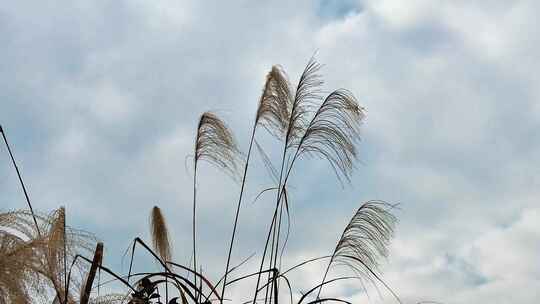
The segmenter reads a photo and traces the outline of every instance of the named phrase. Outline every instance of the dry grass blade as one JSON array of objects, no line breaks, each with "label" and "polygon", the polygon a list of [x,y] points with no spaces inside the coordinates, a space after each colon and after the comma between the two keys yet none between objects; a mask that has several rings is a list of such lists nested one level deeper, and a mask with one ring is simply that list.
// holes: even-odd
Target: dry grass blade
[{"label": "dry grass blade", "polygon": [[280,66],[275,65],[267,75],[265,85],[260,99],[255,122],[256,125],[262,125],[270,133],[279,139],[284,137],[287,131],[290,116],[290,112],[292,105],[292,94],[289,82],[286,74]]},{"label": "dry grass blade", "polygon": [[166,222],[160,208],[156,206],[154,206],[151,213],[150,220],[150,226],[152,241],[154,249],[158,254],[163,261],[171,261],[172,252],[172,248],[170,243],[168,230],[166,226]]},{"label": "dry grass blade", "polygon": [[238,164],[241,158],[241,154],[236,142],[232,133],[225,123],[218,117],[214,114],[210,112],[204,112],[201,116],[198,124],[194,158],[196,163],[200,160],[206,161],[216,166],[232,176],[236,176],[238,171]]},{"label": "dry grass blade", "polygon": [[329,94],[319,108],[309,125],[304,135],[298,144],[298,155],[306,154],[320,157],[329,161],[339,180],[342,181],[343,176],[348,182],[358,153],[355,145],[360,138],[359,128],[365,116],[364,109],[359,106],[354,96],[348,90],[340,89]]},{"label": "dry grass blade", "polygon": [[256,140],[254,142],[257,149],[259,153],[261,159],[268,173],[273,180],[276,184],[279,182],[279,174],[277,170],[274,165],[273,165],[269,156],[259,144]]},{"label": "dry grass blade", "polygon": [[372,281],[375,279],[379,281],[378,271],[379,259],[387,256],[389,242],[393,234],[395,224],[397,220],[395,216],[389,211],[396,206],[380,201],[370,201],[363,204],[354,215],[344,230],[337,244],[322,281],[324,282],[330,268],[334,264],[339,264],[348,266],[357,274],[361,277]]}]

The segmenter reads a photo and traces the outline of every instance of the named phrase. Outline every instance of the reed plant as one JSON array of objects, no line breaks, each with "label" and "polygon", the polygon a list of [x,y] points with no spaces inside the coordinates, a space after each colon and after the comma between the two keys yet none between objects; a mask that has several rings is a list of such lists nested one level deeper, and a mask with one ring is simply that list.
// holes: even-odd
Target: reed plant
[{"label": "reed plant", "polygon": [[[311,57],[296,84],[292,84],[283,68],[276,65],[268,72],[253,120],[247,153],[242,153],[232,132],[225,122],[214,113],[206,112],[201,115],[197,126],[193,150],[193,179],[191,263],[183,264],[173,261],[171,234],[167,227],[165,215],[157,205],[151,209],[149,221],[151,239],[149,244],[137,236],[133,241],[130,253],[130,266],[127,274],[119,274],[103,264],[103,243],[98,243],[94,236],[69,227],[66,223],[66,210],[62,208],[46,216],[36,214],[34,210],[4,130],[0,130],[26,199],[29,211],[8,211],[0,214],[0,303],[28,303],[53,291],[53,299],[44,299],[49,303],[184,303],[223,303],[229,300],[227,290],[233,285],[247,281],[253,282],[254,290],[244,290],[249,300],[231,299],[235,303],[254,303],[277,304],[285,299],[292,304],[332,302],[351,303],[346,299],[324,295],[325,287],[349,280],[357,281],[361,287],[369,284],[386,289],[400,303],[399,297],[382,278],[379,266],[388,253],[388,248],[397,219],[394,214],[396,206],[382,201],[369,201],[360,205],[341,234],[334,249],[325,256],[311,258],[287,269],[281,268],[289,234],[291,200],[288,194],[288,184],[296,164],[306,158],[318,158],[327,161],[340,184],[349,183],[359,157],[358,148],[361,127],[366,113],[352,93],[344,88],[325,93],[322,89],[321,64]],[[238,199],[232,207],[235,211],[227,248],[222,248],[226,259],[221,277],[211,278],[202,273],[202,265],[197,250],[197,173],[202,161],[211,164],[239,180]],[[261,236],[262,251],[258,256],[258,270],[241,273],[245,260],[233,266],[232,253],[235,247],[252,155],[254,151],[258,152],[275,185],[259,193],[274,192],[275,198],[266,234]],[[295,298],[290,273],[316,263],[326,263],[319,282]],[[161,268],[157,271],[134,273],[134,257],[137,247],[148,252]],[[262,130],[277,139],[281,156],[278,163],[274,163],[256,139]],[[113,281],[125,287],[125,294],[106,294],[95,291]],[[339,265],[346,266],[352,275],[339,275],[331,277],[331,269]],[[73,268],[79,268],[81,275],[74,275]],[[111,279],[101,283],[102,274]]]}]

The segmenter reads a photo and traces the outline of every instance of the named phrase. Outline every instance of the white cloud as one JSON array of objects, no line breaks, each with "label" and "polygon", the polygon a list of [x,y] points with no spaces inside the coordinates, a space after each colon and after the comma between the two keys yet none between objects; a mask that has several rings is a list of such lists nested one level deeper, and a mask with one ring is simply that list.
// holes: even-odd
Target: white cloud
[{"label": "white cloud", "polygon": [[[309,1],[258,4],[221,2],[210,5],[186,1],[74,4],[41,5],[18,2],[0,9],[0,39],[5,69],[0,70],[1,123],[6,126],[38,210],[66,204],[72,221],[98,233],[106,242],[113,267],[131,236],[146,235],[147,212],[156,203],[163,207],[172,226],[180,260],[186,260],[190,233],[191,179],[185,171],[185,157],[192,149],[193,134],[198,114],[206,109],[226,110],[243,146],[264,77],[271,64],[280,63],[288,70],[293,83],[311,54],[318,48],[329,88],[342,87],[351,89],[369,110],[361,146],[362,162],[351,187],[341,192],[325,164],[303,159],[293,183],[293,234],[288,259],[293,260],[328,253],[351,213],[363,199],[380,199],[401,203],[400,223],[384,277],[406,302],[435,300],[446,303],[536,303],[538,299],[538,212],[539,182],[537,166],[540,154],[537,59],[540,44],[536,22],[536,1],[482,3],[384,0],[359,2],[358,9],[333,19],[319,17],[316,4]],[[237,187],[206,165],[201,174],[201,247],[207,250],[202,259],[219,273],[230,229]],[[243,208],[237,260],[261,248],[260,236],[265,234],[272,198]],[[0,187],[2,207],[24,207],[12,175],[2,173]],[[315,277],[320,265],[296,274],[301,289],[309,287],[306,277]],[[267,179],[254,174],[248,198],[267,185]],[[327,292],[357,293],[351,285]],[[351,296],[360,303],[368,302],[364,293]],[[372,301],[379,301],[376,292],[370,292]],[[1,163],[3,173],[12,169]],[[393,302],[386,293],[384,303]]]}]

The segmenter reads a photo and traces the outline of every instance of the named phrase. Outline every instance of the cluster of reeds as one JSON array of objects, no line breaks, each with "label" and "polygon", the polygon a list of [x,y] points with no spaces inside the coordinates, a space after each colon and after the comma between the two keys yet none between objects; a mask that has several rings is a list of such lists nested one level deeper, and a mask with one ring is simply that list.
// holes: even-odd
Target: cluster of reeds
[{"label": "cluster of reeds", "polygon": [[[334,249],[326,256],[314,257],[287,269],[281,267],[289,232],[289,207],[288,184],[295,165],[301,158],[314,157],[327,160],[341,184],[349,182],[358,157],[357,145],[360,137],[359,129],[365,117],[365,112],[351,92],[341,88],[326,94],[322,91],[321,65],[312,57],[294,87],[281,67],[273,66],[267,76],[254,119],[247,154],[241,152],[231,131],[223,121],[213,113],[207,112],[201,115],[197,128],[193,157],[192,258],[188,266],[172,261],[172,248],[165,218],[158,206],[153,207],[150,217],[151,246],[138,237],[132,243],[130,267],[127,274],[118,274],[102,264],[103,244],[97,243],[92,259],[87,256],[96,242],[92,236],[67,227],[65,213],[63,207],[49,216],[41,216],[34,213],[23,182],[3,130],[2,134],[25,194],[30,212],[20,211],[0,214],[0,303],[28,303],[35,295],[46,294],[46,290],[54,291],[54,303],[205,303],[229,301],[226,288],[243,281],[252,280],[256,288],[243,292],[250,297],[245,303],[277,304],[285,299],[290,302],[312,304],[326,302],[350,303],[345,299],[324,296],[324,287],[347,280],[357,280],[361,287],[368,283],[385,288],[399,301],[397,296],[382,279],[378,268],[381,258],[385,258],[396,220],[392,212],[395,206],[381,201],[369,201],[359,207],[344,230]],[[227,258],[221,277],[212,279],[203,274],[197,250],[197,172],[202,160],[241,180],[228,248],[223,248]],[[275,194],[274,205],[260,259],[258,270],[239,274],[241,264],[231,267],[231,258],[237,234],[252,151],[258,151],[275,185],[263,191]],[[289,273],[312,263],[326,263],[320,282],[297,297],[293,298],[293,283],[289,279]],[[147,251],[159,263],[161,270],[156,272],[132,273],[136,246]],[[267,131],[280,142],[280,163],[273,163],[256,140],[260,131]],[[124,295],[96,295],[95,291],[101,284],[95,281],[96,274],[104,273],[127,289]],[[352,271],[350,276],[329,277],[330,269],[337,265],[345,265]],[[83,275],[75,276],[71,270],[77,265]],[[234,298],[235,303],[242,301]]]}]

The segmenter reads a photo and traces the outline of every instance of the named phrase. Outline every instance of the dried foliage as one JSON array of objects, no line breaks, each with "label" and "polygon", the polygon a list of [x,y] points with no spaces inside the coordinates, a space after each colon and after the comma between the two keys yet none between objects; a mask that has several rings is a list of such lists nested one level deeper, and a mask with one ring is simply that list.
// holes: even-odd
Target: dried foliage
[{"label": "dried foliage", "polygon": [[[40,216],[24,211],[15,211],[0,213],[0,303],[31,303],[48,296],[51,290],[64,302],[65,292],[65,284],[64,255],[68,264],[72,264],[76,253],[83,253],[88,252],[88,248],[95,243],[95,238],[90,234],[64,226],[65,214],[62,207],[48,216]],[[69,293],[76,294],[81,278],[75,276]],[[84,264],[74,263],[82,272],[87,268]],[[34,217],[42,232],[39,237],[34,222]],[[68,297],[68,303],[76,303],[75,299]],[[66,245],[64,250],[64,239]]]},{"label": "dried foliage", "polygon": [[[44,282],[42,282],[43,276],[41,272],[42,259],[40,257],[46,245],[46,240],[37,238],[26,238],[24,230],[20,232],[10,229],[3,229],[10,226],[22,226],[27,219],[12,211],[10,214],[0,214],[0,220],[2,223],[2,231],[0,231],[0,303],[27,303],[31,302],[31,294],[43,295],[44,291]],[[19,217],[24,219],[17,223]],[[5,227],[3,224],[9,224]]]}]

